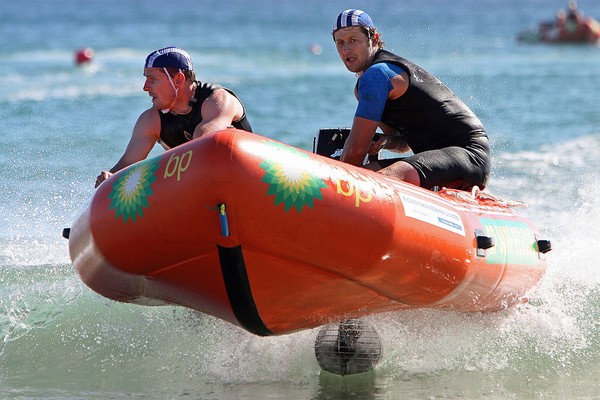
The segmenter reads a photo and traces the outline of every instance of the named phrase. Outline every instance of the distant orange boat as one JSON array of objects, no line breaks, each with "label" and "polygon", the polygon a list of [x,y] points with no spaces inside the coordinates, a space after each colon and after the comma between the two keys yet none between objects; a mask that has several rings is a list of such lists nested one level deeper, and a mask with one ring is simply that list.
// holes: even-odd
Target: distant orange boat
[{"label": "distant orange boat", "polygon": [[547,43],[596,44],[600,41],[600,23],[593,18],[589,17],[572,26],[560,24],[553,21],[540,23],[536,31],[529,31],[521,33],[518,37],[519,41],[532,43],[536,42]]},{"label": "distant orange boat", "polygon": [[248,132],[230,129],[204,136],[114,174],[97,189],[70,229],[69,246],[72,261],[83,281],[93,290],[112,300],[147,305],[179,304],[225,320],[258,335],[278,335],[379,312],[423,307],[467,311],[491,311],[504,309],[521,301],[527,292],[539,282],[545,271],[544,253],[552,246],[540,237],[534,225],[506,204],[482,193],[452,190],[430,191],[376,173],[302,150]]}]

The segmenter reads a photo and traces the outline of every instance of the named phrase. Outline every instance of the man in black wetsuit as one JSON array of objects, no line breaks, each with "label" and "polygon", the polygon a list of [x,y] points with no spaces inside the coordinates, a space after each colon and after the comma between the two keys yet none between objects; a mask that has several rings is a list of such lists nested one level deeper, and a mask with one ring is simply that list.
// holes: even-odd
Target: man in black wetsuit
[{"label": "man in black wetsuit", "polygon": [[[339,14],[333,29],[333,38],[339,55],[348,70],[355,73],[358,78],[355,90],[358,103],[351,130],[343,150],[341,161],[361,166],[367,154],[375,154],[382,148],[400,152],[412,151],[415,155],[399,160],[381,160],[368,163],[365,167],[425,188],[444,187],[468,189],[474,186],[485,187],[490,171],[490,152],[488,138],[481,122],[471,110],[449,89],[438,79],[415,64],[383,49],[383,43],[370,17],[361,10],[350,9]],[[373,141],[377,127],[384,133],[379,140]]]},{"label": "man in black wetsuit", "polygon": [[167,47],[153,52],[147,56],[144,69],[145,83],[143,89],[151,96],[153,106],[142,113],[135,124],[130,141],[122,157],[110,171],[102,171],[96,180],[96,187],[114,173],[134,163],[146,158],[157,141],[167,149],[180,145],[207,133],[232,127],[252,132],[242,103],[232,91],[216,84],[197,82],[190,55],[179,47]]}]

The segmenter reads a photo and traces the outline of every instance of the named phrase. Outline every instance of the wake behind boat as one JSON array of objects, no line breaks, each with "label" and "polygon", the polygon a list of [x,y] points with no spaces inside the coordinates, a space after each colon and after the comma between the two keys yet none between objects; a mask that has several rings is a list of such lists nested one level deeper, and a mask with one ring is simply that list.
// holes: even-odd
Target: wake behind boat
[{"label": "wake behind boat", "polygon": [[147,305],[173,304],[191,308],[233,323],[257,335],[277,335],[380,312],[423,307],[467,311],[492,311],[504,309],[521,301],[527,292],[538,283],[545,271],[544,253],[550,249],[550,242],[541,239],[533,223],[515,212],[509,205],[482,193],[453,190],[429,191],[376,173],[301,150],[249,132],[230,129],[208,135],[119,171],[98,188],[70,230],[69,247],[72,261],[83,281],[95,291],[112,300]]}]

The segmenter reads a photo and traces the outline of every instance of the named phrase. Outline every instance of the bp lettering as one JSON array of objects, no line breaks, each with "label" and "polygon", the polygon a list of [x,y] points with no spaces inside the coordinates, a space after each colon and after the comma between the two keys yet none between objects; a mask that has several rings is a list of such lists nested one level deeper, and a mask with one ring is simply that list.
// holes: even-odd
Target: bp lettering
[{"label": "bp lettering", "polygon": [[164,174],[165,179],[170,177],[177,176],[177,181],[179,181],[181,177],[181,174],[187,170],[190,164],[192,157],[193,152],[191,150],[181,155],[172,154],[166,166]]},{"label": "bp lettering", "polygon": [[354,196],[355,200],[355,206],[359,207],[361,202],[368,202],[372,200],[372,193],[370,192],[361,193],[360,187],[349,182],[345,181],[337,180],[337,193],[345,196],[350,197]]}]

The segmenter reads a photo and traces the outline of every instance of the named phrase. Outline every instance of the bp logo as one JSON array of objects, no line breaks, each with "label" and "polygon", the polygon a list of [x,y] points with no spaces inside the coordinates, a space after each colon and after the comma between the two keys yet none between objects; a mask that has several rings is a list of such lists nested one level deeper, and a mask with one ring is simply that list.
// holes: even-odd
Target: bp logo
[{"label": "bp logo", "polygon": [[155,173],[160,166],[157,159],[152,159],[142,162],[131,168],[125,173],[119,177],[117,181],[113,184],[113,188],[109,195],[111,202],[110,209],[115,209],[115,218],[121,217],[125,223],[130,219],[135,223],[137,216],[143,216],[143,208],[148,208],[148,197],[153,194],[151,186],[156,179]]},{"label": "bp logo", "polygon": [[314,204],[314,199],[322,199],[321,189],[326,187],[325,182],[320,178],[311,174],[307,165],[308,157],[309,156],[297,150],[277,143],[268,143],[273,148],[269,153],[275,155],[271,158],[263,161],[260,166],[265,172],[262,181],[270,185],[266,194],[275,196],[275,205],[283,203],[286,211],[289,211],[294,206],[299,213],[305,205],[312,208]]}]

